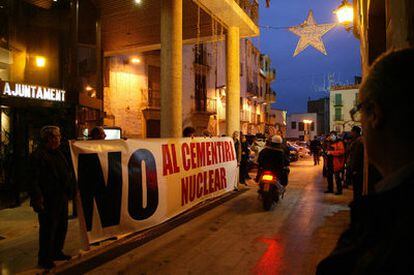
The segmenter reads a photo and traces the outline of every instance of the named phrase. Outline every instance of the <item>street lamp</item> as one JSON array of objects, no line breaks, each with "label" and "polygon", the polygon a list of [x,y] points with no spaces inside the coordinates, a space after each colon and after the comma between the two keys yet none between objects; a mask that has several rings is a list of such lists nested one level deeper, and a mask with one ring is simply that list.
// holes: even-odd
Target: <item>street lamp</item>
[{"label": "street lamp", "polygon": [[46,58],[42,56],[36,56],[35,59],[35,63],[37,67],[41,68],[45,67],[46,63]]},{"label": "street lamp", "polygon": [[141,59],[137,57],[134,57],[130,59],[131,63],[135,64],[139,64],[141,61]]},{"label": "street lamp", "polygon": [[352,4],[349,3],[348,0],[342,0],[341,4],[338,8],[334,10],[334,14],[336,14],[339,23],[343,25],[348,30],[352,29],[352,25],[354,17],[354,12]]}]

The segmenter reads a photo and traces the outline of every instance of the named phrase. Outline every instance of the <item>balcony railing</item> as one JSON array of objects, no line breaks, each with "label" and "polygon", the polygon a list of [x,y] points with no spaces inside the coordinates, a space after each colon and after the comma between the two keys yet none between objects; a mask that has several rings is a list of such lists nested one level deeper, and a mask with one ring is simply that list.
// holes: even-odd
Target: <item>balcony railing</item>
[{"label": "balcony railing", "polygon": [[276,93],[274,91],[270,91],[272,92],[266,94],[265,97],[265,101],[269,103],[273,103],[276,102]]},{"label": "balcony railing", "polygon": [[204,99],[200,98],[192,97],[194,103],[193,110],[195,112],[208,113],[212,114],[216,114],[217,112],[217,100],[213,98],[208,98],[208,97]]},{"label": "balcony railing", "polygon": [[142,91],[142,96],[143,100],[142,101],[144,105],[144,107],[151,108],[160,108],[160,91],[158,90],[151,89],[145,90],[147,89],[143,90]]},{"label": "balcony railing", "polygon": [[257,0],[235,0],[236,2],[245,12],[252,20],[257,26],[258,23],[258,15],[259,5]]},{"label": "balcony railing", "polygon": [[270,80],[275,80],[276,74],[276,70],[274,69],[272,69],[268,71],[267,79],[268,78]]},{"label": "balcony railing", "polygon": [[259,87],[254,83],[252,82],[248,82],[247,87],[247,91],[248,95],[253,96],[258,96],[259,91]]},{"label": "balcony railing", "polygon": [[344,115],[342,114],[340,115],[335,115],[334,117],[334,121],[344,121]]},{"label": "balcony railing", "polygon": [[240,116],[240,120],[244,122],[250,122],[251,118],[251,112],[246,110],[241,110]]}]

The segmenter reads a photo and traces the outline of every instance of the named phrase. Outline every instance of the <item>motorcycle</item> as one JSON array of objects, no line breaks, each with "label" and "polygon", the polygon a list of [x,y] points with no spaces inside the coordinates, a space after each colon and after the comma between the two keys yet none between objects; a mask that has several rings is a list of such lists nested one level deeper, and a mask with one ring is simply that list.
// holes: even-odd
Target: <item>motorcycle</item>
[{"label": "motorcycle", "polygon": [[263,171],[260,177],[259,184],[259,195],[262,200],[264,210],[267,211],[271,210],[272,205],[277,203],[284,195],[285,191],[285,187],[280,183],[280,179],[276,175],[276,174],[270,171]]}]

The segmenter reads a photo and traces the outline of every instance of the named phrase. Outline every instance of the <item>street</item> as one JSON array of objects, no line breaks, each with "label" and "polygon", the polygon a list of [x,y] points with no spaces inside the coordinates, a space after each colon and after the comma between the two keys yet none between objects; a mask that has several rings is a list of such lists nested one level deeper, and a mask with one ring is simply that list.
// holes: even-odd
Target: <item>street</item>
[{"label": "street", "polygon": [[349,219],[348,204],[351,197],[351,190],[346,190],[343,196],[324,195],[325,184],[321,175],[321,166],[314,167],[311,160],[302,160],[292,164],[289,185],[284,199],[269,212],[264,212],[257,196],[257,190],[253,181],[249,181],[249,190],[239,196],[147,243],[91,271],[90,274],[255,274],[314,274],[316,265],[334,246],[339,235],[347,225]]}]

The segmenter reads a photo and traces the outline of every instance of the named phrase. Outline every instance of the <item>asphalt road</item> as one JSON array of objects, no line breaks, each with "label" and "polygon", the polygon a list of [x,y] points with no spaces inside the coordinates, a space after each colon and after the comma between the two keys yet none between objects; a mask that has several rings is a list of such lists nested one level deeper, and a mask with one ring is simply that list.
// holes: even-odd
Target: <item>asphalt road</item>
[{"label": "asphalt road", "polygon": [[253,180],[249,182],[249,190],[241,195],[147,243],[89,272],[89,274],[252,274],[314,274],[317,263],[332,250],[339,235],[349,222],[348,204],[351,198],[351,191],[346,189],[344,195],[338,196],[324,194],[325,182],[321,175],[321,166],[314,166],[310,160],[302,160],[292,164],[289,185],[284,199],[269,212],[263,211],[257,192],[257,187]]}]

